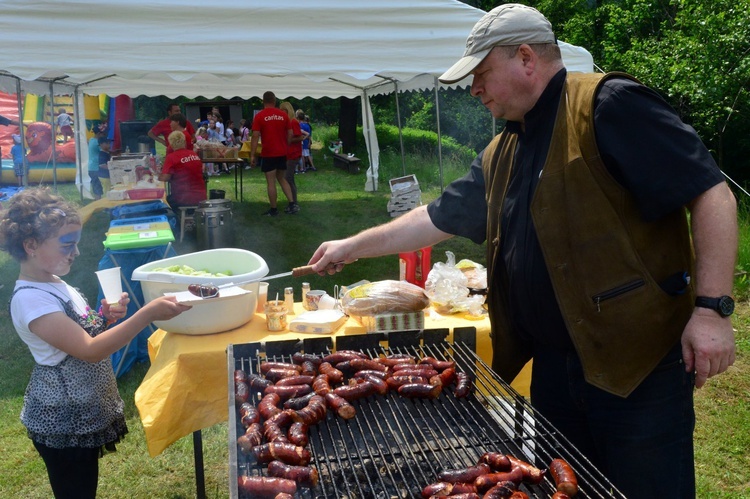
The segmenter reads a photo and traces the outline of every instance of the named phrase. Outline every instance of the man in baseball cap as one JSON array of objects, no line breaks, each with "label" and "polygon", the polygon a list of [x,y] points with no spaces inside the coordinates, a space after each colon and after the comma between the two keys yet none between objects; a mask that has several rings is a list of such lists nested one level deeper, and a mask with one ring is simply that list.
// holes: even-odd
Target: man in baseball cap
[{"label": "man in baseball cap", "polygon": [[340,271],[346,261],[411,251],[458,235],[487,246],[487,307],[492,327],[493,370],[510,382],[533,357],[530,391],[531,404],[627,497],[695,498],[693,391],[735,362],[731,293],[737,246],[736,200],[706,146],[658,94],[625,74],[591,74],[567,72],[549,22],[534,8],[508,3],[488,12],[471,30],[463,57],[439,79],[452,84],[472,74],[471,92],[497,117],[506,120],[502,132],[480,153],[465,176],[452,182],[438,198],[386,224],[341,240],[323,242],[309,262],[317,272]]},{"label": "man in baseball cap", "polygon": [[523,44],[556,44],[556,39],[549,21],[536,9],[520,4],[506,4],[497,7],[488,13],[475,25],[466,42],[466,47],[463,57],[442,75],[438,79],[443,83],[450,84],[458,82],[468,76],[484,59],[495,46],[513,46]]}]

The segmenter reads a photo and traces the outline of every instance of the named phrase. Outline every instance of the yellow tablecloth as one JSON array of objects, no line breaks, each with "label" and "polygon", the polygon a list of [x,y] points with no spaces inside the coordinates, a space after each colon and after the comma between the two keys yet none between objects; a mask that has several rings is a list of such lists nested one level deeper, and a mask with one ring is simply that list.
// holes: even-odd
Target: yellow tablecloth
[{"label": "yellow tablecloth", "polygon": [[[269,332],[266,328],[264,315],[256,313],[250,322],[236,329],[219,334],[195,336],[170,333],[159,329],[149,339],[149,354],[151,366],[135,394],[135,402],[141,416],[150,455],[155,457],[175,441],[196,431],[228,420],[228,385],[226,348],[229,344],[296,339],[317,336],[331,336],[284,332]],[[485,362],[491,363],[490,319],[471,320],[455,316],[441,316],[425,313],[425,329],[462,327],[472,326],[477,328],[477,352]],[[339,336],[365,333],[364,327],[351,317],[333,336]],[[530,364],[513,382],[513,386],[521,393],[528,396]],[[295,303],[295,311],[298,315],[304,311],[301,303]]]}]

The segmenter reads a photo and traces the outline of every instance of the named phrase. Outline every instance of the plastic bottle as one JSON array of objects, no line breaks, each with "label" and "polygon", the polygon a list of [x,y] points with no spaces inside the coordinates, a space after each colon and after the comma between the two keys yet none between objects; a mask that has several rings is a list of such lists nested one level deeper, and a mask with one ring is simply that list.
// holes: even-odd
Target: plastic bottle
[{"label": "plastic bottle", "polygon": [[403,253],[399,253],[400,275],[400,280],[409,282],[423,288],[431,267],[431,247],[427,247],[413,252]]},{"label": "plastic bottle", "polygon": [[130,149],[129,146],[126,146],[125,153],[129,154],[130,153]]}]

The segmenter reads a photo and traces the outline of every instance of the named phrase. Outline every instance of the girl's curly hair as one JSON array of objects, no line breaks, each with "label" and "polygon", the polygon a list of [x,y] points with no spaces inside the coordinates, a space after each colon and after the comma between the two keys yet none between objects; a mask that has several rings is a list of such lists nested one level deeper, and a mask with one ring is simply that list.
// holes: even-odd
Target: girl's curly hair
[{"label": "girl's curly hair", "polygon": [[28,257],[24,248],[24,242],[31,238],[40,244],[52,237],[66,224],[81,224],[81,220],[76,207],[59,196],[51,193],[48,188],[28,188],[14,195],[0,214],[0,248],[8,253],[19,262],[24,260]]}]

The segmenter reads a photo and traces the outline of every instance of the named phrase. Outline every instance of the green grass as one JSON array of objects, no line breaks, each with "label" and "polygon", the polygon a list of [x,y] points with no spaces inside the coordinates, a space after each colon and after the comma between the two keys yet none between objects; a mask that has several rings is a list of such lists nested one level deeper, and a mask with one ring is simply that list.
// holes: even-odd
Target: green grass
[{"label": "green grass", "polygon": [[[302,212],[294,216],[280,214],[277,218],[259,217],[268,207],[264,179],[259,170],[244,171],[244,202],[233,204],[233,224],[236,246],[256,252],[266,260],[272,273],[282,272],[306,263],[320,242],[341,237],[390,220],[386,207],[389,196],[387,179],[402,176],[401,155],[385,152],[382,157],[380,193],[364,193],[364,173],[352,175],[331,167],[331,155],[319,150],[314,153],[318,172],[296,176]],[[750,497],[750,400],[750,307],[747,295],[738,294],[738,313],[734,319],[737,330],[738,357],[730,372],[711,379],[706,387],[696,392],[696,455],[698,498],[727,498]],[[146,373],[147,365],[140,364],[118,381],[125,404],[130,433],[115,453],[101,459],[99,498],[191,498],[195,495],[192,437],[182,438],[154,459],[148,456],[143,429],[132,396]],[[43,465],[32,446],[19,419],[24,391],[33,362],[27,348],[18,340],[4,305],[0,310],[0,452],[0,497],[48,498],[51,494]],[[94,271],[103,253],[102,241],[109,222],[107,213],[98,213],[84,226],[81,254],[66,281],[81,288],[88,298],[95,296],[97,288]],[[209,498],[228,498],[228,448],[226,423],[203,430],[206,489]],[[332,291],[334,284],[345,285],[364,279],[375,280],[398,277],[398,260],[396,256],[359,260],[334,277],[309,276],[312,287]],[[408,155],[407,173],[416,173],[423,191],[423,203],[432,199],[440,193],[436,159]],[[485,247],[457,238],[437,245],[432,252],[433,263],[445,259],[445,250],[453,251],[457,258],[468,258],[483,263]],[[19,267],[4,254],[0,254],[0,274],[5,287],[0,290],[0,303],[7,303]],[[209,188],[224,190],[234,199],[233,176],[211,177]],[[465,172],[467,166],[448,161],[444,166],[445,184]],[[294,286],[299,301],[299,281],[290,279],[275,280],[270,291],[282,293],[284,286]],[[189,234],[183,243],[174,244],[179,255],[196,250],[195,238]],[[74,200],[78,199],[74,186],[60,185],[60,192]],[[741,217],[742,241],[749,241],[747,215]],[[740,262],[747,262],[750,256],[741,250]]]}]

